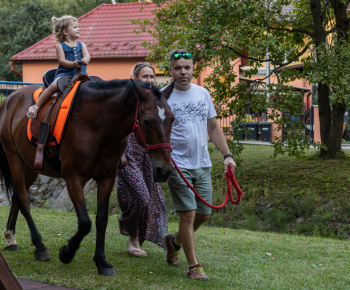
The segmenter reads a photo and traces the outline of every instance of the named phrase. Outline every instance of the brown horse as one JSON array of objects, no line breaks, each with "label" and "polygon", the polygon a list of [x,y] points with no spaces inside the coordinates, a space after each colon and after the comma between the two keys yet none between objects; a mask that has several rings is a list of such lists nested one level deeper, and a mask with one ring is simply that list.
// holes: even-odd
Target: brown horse
[{"label": "brown horse", "polygon": [[[97,199],[98,206],[96,218],[96,226],[97,234],[94,260],[100,274],[106,275],[115,275],[115,271],[112,265],[107,262],[105,255],[105,235],[108,219],[108,206],[111,192],[115,182],[118,164],[126,145],[127,137],[138,123],[140,130],[134,134],[141,145],[149,144],[151,148],[159,148],[149,152],[153,167],[153,173],[155,181],[166,181],[171,172],[170,148],[166,146],[151,146],[162,143],[169,143],[171,128],[174,117],[166,101],[170,95],[173,88],[173,83],[164,92],[160,92],[157,88],[145,89],[142,83],[129,80],[113,80],[111,81],[92,81],[83,83],[77,93],[64,136],[59,148],[61,164],[60,173],[46,161],[45,171],[40,173],[47,176],[65,179],[70,198],[74,205],[78,219],[78,232],[60,249],[59,256],[61,262],[66,263],[71,262],[84,237],[90,232],[91,222],[86,208],[83,189],[86,182],[90,179],[94,179],[98,184]],[[16,222],[19,210],[23,214],[28,224],[31,234],[32,241],[36,249],[35,256],[37,260],[49,260],[50,256],[43,242],[30,213],[30,204],[28,196],[28,189],[34,182],[39,174],[33,170],[36,147],[29,143],[26,134],[27,118],[26,113],[32,102],[32,94],[39,86],[31,85],[16,91],[0,104],[0,178],[4,181],[11,203],[11,209],[7,225],[4,233],[7,240],[6,249],[15,250],[19,248],[14,238]]]}]

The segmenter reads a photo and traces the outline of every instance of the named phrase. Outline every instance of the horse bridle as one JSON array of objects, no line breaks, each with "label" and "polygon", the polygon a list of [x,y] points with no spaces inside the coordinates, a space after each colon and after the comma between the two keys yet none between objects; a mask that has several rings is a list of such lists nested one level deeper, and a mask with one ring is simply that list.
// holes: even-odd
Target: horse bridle
[{"label": "horse bridle", "polygon": [[161,143],[153,145],[148,145],[145,140],[142,133],[140,128],[138,118],[139,120],[139,102],[140,104],[139,98],[137,102],[137,103],[135,119],[132,129],[135,135],[135,131],[136,129],[142,141],[144,149],[144,151],[148,153],[150,151],[163,148],[170,148],[171,151],[171,144],[169,143]]}]

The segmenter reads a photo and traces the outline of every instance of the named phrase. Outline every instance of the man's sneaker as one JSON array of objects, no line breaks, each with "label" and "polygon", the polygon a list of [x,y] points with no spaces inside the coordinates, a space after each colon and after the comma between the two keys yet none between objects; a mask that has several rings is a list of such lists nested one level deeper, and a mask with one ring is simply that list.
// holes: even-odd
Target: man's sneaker
[{"label": "man's sneaker", "polygon": [[167,252],[167,254],[166,259],[168,264],[172,266],[178,266],[179,264],[179,250],[181,249],[181,245],[177,248],[176,249],[173,243],[174,234],[168,234],[164,236],[165,245],[165,249]]},{"label": "man's sneaker", "polygon": [[210,279],[209,278],[205,273],[202,267],[198,264],[191,269],[187,272],[187,277],[190,279],[201,280],[205,281]]}]

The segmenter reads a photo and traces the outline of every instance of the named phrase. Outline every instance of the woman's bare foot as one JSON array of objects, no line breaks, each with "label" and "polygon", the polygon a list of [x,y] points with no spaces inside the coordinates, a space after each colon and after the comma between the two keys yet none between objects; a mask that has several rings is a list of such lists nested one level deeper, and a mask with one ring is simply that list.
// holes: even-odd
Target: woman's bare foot
[{"label": "woman's bare foot", "polygon": [[132,256],[142,257],[146,257],[147,255],[147,253],[141,249],[139,242],[140,241],[131,238],[128,242],[127,245],[128,250],[129,254],[134,255]]}]

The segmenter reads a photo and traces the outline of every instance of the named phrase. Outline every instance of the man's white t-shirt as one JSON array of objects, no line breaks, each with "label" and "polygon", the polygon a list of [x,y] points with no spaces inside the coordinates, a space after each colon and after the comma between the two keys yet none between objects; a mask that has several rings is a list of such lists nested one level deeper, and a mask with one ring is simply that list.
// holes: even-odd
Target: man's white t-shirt
[{"label": "man's white t-shirt", "polygon": [[191,88],[186,91],[181,91],[174,89],[168,101],[170,107],[175,116],[175,120],[172,127],[171,138],[170,142],[172,147],[172,156],[178,167],[186,169],[196,169],[212,166],[208,150],[207,120],[216,117],[216,112],[209,92],[204,88],[195,84],[191,83]]}]

